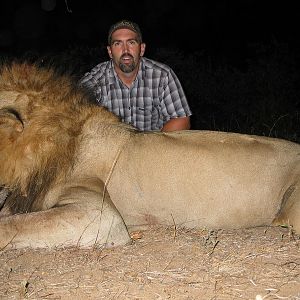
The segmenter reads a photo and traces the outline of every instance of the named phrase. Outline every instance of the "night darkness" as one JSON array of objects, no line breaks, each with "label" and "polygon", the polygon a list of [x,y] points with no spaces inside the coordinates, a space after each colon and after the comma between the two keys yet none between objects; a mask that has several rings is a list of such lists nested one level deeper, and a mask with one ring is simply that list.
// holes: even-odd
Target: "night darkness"
[{"label": "night darkness", "polygon": [[25,50],[35,48],[44,50],[49,49],[63,48],[69,44],[78,44],[95,45],[105,42],[108,28],[114,22],[123,18],[129,18],[139,23],[143,31],[145,41],[150,48],[170,46],[189,51],[206,49],[213,52],[227,54],[233,53],[238,54],[246,50],[247,44],[275,40],[289,43],[291,47],[299,47],[299,41],[298,26],[300,22],[300,13],[296,6],[297,1],[235,0],[203,1],[195,1],[191,3],[182,1],[160,1],[156,0],[148,1],[109,1],[39,0],[2,0],[0,6],[1,11],[0,32],[0,45],[2,51],[11,51],[18,49]]},{"label": "night darkness", "polygon": [[[31,52],[40,54],[49,53],[55,54],[78,47],[102,47],[106,45],[107,33],[109,26],[120,19],[127,18],[139,23],[147,46],[146,57],[164,61],[173,67],[182,81],[192,108],[195,129],[211,129],[236,131],[281,137],[299,141],[299,112],[300,108],[299,91],[299,58],[300,38],[299,34],[300,12],[295,1],[238,0],[198,1],[175,1],[169,0],[131,1],[16,0],[1,0],[0,37],[0,56],[18,56]],[[84,63],[86,68],[96,64],[98,58],[94,55],[93,59]],[[72,59],[77,63],[82,60],[83,52],[76,58],[73,53]],[[108,58],[99,54],[99,60]]]}]

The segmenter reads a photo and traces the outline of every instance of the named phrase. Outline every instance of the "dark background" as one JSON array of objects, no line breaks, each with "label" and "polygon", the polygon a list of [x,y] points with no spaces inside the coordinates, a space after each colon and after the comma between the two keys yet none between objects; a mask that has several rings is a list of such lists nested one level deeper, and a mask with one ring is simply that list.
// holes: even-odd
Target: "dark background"
[{"label": "dark background", "polygon": [[204,129],[233,131],[287,138],[299,142],[300,107],[299,92],[299,61],[300,39],[299,34],[300,12],[296,1],[241,0],[193,1],[154,0],[150,1],[117,1],[31,0],[0,0],[0,57],[16,57],[25,56],[50,58],[60,66],[76,68],[78,77],[99,62],[108,59],[105,48],[109,26],[113,23],[124,18],[133,20],[140,25],[147,47],[146,56],[167,63],[174,69],[181,81],[188,97],[193,113],[192,125],[194,129]]},{"label": "dark background", "polygon": [[132,1],[95,1],[87,0],[83,1],[65,0],[1,0],[0,8],[1,12],[0,27],[0,45],[3,50],[13,51],[17,49],[24,50],[32,48],[43,50],[50,49],[61,49],[70,44],[82,44],[95,46],[106,41],[108,28],[113,23],[123,18],[128,18],[140,24],[144,35],[144,39],[150,49],[158,47],[175,47],[187,51],[193,51],[197,49],[210,51],[215,54],[220,54],[239,58],[247,54],[247,45],[251,43],[276,41],[289,43],[291,47],[299,47],[299,37],[300,11],[297,6],[297,1],[240,0],[196,1],[174,1],[170,0]]}]

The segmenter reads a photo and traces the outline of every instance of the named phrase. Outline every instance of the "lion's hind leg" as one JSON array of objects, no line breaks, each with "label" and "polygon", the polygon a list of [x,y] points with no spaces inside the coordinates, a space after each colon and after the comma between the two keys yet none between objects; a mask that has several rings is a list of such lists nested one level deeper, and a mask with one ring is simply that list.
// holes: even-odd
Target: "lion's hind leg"
[{"label": "lion's hind leg", "polygon": [[273,225],[290,226],[294,229],[297,234],[300,234],[300,181],[296,184],[291,186],[284,195],[281,207],[274,220],[272,223]]}]

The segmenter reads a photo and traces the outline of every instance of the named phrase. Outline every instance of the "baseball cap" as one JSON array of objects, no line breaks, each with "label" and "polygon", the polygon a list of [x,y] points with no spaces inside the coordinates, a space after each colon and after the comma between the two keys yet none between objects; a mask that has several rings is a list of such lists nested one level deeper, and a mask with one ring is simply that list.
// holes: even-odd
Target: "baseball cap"
[{"label": "baseball cap", "polygon": [[110,45],[113,32],[114,32],[119,29],[128,29],[136,33],[138,37],[138,41],[141,42],[142,42],[142,34],[139,25],[133,22],[126,20],[122,20],[112,25],[109,30],[108,35],[108,45]]}]

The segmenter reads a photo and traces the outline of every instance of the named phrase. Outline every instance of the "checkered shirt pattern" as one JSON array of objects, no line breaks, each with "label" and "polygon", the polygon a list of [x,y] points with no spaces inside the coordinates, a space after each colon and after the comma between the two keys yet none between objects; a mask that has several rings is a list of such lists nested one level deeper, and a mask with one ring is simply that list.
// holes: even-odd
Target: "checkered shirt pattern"
[{"label": "checkered shirt pattern", "polygon": [[142,131],[160,130],[166,122],[172,118],[190,116],[191,112],[185,95],[181,85],[177,77],[171,68],[166,65],[143,57],[140,66],[137,76],[130,88],[123,84],[115,72],[112,61],[108,61],[101,63],[96,66],[89,72],[84,75],[80,81],[81,85],[89,90],[94,94],[99,105],[103,106],[121,118],[123,122],[130,124]]}]

